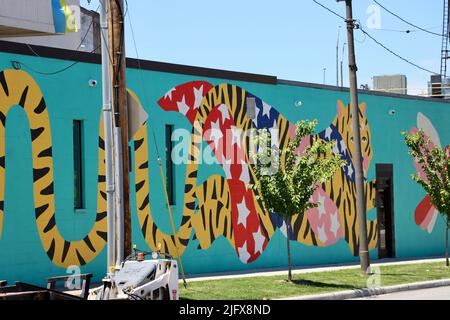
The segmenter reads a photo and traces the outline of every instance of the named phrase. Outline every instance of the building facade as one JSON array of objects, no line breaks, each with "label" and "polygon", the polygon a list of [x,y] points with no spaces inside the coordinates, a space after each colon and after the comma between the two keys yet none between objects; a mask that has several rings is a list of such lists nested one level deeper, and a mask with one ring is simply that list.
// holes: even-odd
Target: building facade
[{"label": "building facade", "polygon": [[[358,261],[358,224],[354,202],[354,174],[348,90],[342,88],[281,80],[275,77],[143,61],[139,70],[137,61],[130,59],[128,63],[127,82],[129,89],[150,117],[130,141],[132,165],[131,180],[132,238],[137,247],[146,250],[159,249],[181,257],[187,274],[196,274],[286,267],[286,235],[292,240],[293,265],[300,266]],[[92,272],[96,281],[106,272],[106,207],[100,59],[99,55],[35,46],[31,47],[40,57],[32,54],[26,45],[0,41],[0,278],[10,281],[22,281],[43,284],[46,277],[64,274],[70,266],[80,266],[83,272]],[[408,154],[401,132],[423,129],[436,145],[446,146],[450,137],[448,122],[450,105],[442,100],[361,90],[360,105],[367,212],[367,225],[371,258],[389,257],[406,258],[443,255],[444,249],[444,224],[425,196],[423,189],[411,180],[410,175],[420,169]],[[334,151],[347,161],[331,182],[321,186],[313,197],[319,207],[293,217],[289,234],[278,215],[267,211],[249,186],[255,178],[248,156],[249,143],[247,129],[270,129],[278,135],[273,141],[275,147],[282,148],[291,139],[295,122],[302,119],[319,119],[317,138],[336,141]],[[162,160],[179,242],[177,247],[172,233],[157,161],[159,155]],[[69,69],[57,73],[75,62]],[[97,87],[90,80],[98,80]],[[250,108],[249,101],[257,105]]]},{"label": "building facade", "polygon": [[407,79],[405,75],[385,75],[381,76],[373,76],[373,90],[386,92],[391,93],[403,94],[406,95],[407,93]]},{"label": "building facade", "polygon": [[[65,22],[69,27],[73,27],[73,30],[67,30],[64,33],[56,34],[53,20],[54,14],[52,13],[51,6],[52,1],[48,0],[38,0],[35,8],[30,7],[29,1],[9,1],[3,8],[7,9],[6,13],[13,17],[6,20],[12,25],[4,28],[5,32],[2,32],[2,18],[0,15],[0,38],[7,41],[27,44],[44,46],[62,49],[89,52],[100,53],[101,38],[99,13],[80,7],[80,0],[63,0],[68,9],[73,11],[72,16]],[[38,21],[33,24],[41,25],[43,19],[47,23],[49,32],[46,34],[35,26],[33,31],[26,33],[22,31],[22,25],[33,18]],[[29,16],[23,13],[29,11]],[[21,23],[22,19],[26,22]],[[41,17],[40,20],[35,17]],[[11,26],[17,26],[12,29]],[[38,2],[41,3],[39,7]]]}]

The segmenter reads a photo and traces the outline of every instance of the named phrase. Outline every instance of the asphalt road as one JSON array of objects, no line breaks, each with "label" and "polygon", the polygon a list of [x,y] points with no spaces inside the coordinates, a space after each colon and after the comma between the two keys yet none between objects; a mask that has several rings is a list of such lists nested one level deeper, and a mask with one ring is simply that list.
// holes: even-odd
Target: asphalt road
[{"label": "asphalt road", "polygon": [[408,291],[401,292],[383,295],[357,299],[351,299],[354,300],[450,300],[450,287],[442,287],[427,289]]}]

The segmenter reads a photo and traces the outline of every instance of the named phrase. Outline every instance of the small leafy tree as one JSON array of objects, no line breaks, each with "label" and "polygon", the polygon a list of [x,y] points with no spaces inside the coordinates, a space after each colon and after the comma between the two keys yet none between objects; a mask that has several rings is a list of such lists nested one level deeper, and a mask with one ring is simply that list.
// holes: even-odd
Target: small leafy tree
[{"label": "small leafy tree", "polygon": [[252,135],[250,155],[255,165],[255,173],[257,180],[252,188],[259,191],[257,198],[262,200],[267,210],[281,216],[285,222],[286,228],[288,264],[288,281],[292,283],[292,269],[290,247],[290,237],[291,227],[289,221],[292,216],[303,213],[310,208],[317,207],[317,203],[311,203],[312,196],[319,185],[331,179],[337,170],[345,165],[345,161],[339,155],[331,152],[335,141],[328,142],[316,138],[313,143],[300,152],[299,148],[302,141],[312,135],[317,124],[317,120],[312,121],[299,121],[296,125],[295,138],[290,141],[286,149],[282,150],[275,149],[276,144],[271,143],[270,133],[266,131],[261,132],[257,135]]},{"label": "small leafy tree", "polygon": [[449,256],[448,229],[450,228],[450,183],[449,179],[450,171],[450,157],[448,147],[446,151],[439,147],[433,145],[429,137],[426,137],[422,129],[415,133],[402,132],[410,155],[415,158],[418,163],[421,167],[425,175],[412,174],[412,179],[422,186],[426,193],[430,196],[431,202],[443,217],[446,223],[445,233],[446,249],[446,265],[450,267]]}]

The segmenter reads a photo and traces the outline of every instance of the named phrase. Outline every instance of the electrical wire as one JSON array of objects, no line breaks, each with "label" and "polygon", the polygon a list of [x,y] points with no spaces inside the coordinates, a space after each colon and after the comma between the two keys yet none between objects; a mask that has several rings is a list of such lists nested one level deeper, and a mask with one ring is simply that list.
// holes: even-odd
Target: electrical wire
[{"label": "electrical wire", "polygon": [[341,15],[332,10],[319,2],[315,0],[311,0],[315,3],[331,13],[340,18],[344,20],[344,21],[347,19],[345,18]]},{"label": "electrical wire", "polygon": [[388,9],[381,4],[376,0],[373,0],[373,2],[395,17],[407,24],[421,31],[434,35],[441,37],[444,35],[442,34],[436,33],[421,27],[408,21],[401,17],[397,14]]},{"label": "electrical wire", "polygon": [[[95,19],[92,19],[92,20],[86,32],[81,40],[79,44],[73,51],[78,51],[81,46],[82,46],[88,35],[94,23]],[[33,54],[38,57],[41,57],[32,47],[30,44],[26,43],[26,45]],[[73,54],[66,59],[67,60],[71,60],[74,56],[76,54]],[[100,7],[100,4],[95,11],[97,14]],[[94,50],[93,50],[94,52],[96,51]]]},{"label": "electrical wire", "polygon": [[[142,74],[143,74],[143,70],[141,65],[141,61],[139,55],[133,26],[130,12],[128,10],[129,23],[133,42],[136,55],[139,72],[141,88],[144,95],[145,101],[148,101],[146,91],[144,85],[144,80]],[[157,158],[160,159],[160,154],[158,146],[155,132],[151,117],[149,115],[150,125],[152,129],[153,138],[157,155]],[[127,6],[128,8],[128,1],[126,0]]]},{"label": "electrical wire", "polygon": [[[432,71],[423,67],[422,67],[411,61],[398,54],[392,50],[372,36],[361,27],[361,22],[360,24],[359,20],[355,19],[355,21],[358,21],[358,25],[355,27],[358,29],[365,35],[381,47],[393,55],[407,63],[419,69],[427,72],[433,74],[439,74],[437,73]],[[329,8],[315,0],[312,0],[312,1],[333,14],[339,17],[345,21],[348,21],[345,18]]]},{"label": "electrical wire", "polygon": [[379,41],[367,32],[361,27],[361,24],[359,24],[358,29],[378,45],[393,55],[407,63],[417,68],[432,74],[439,74],[436,72],[432,71],[417,64],[398,54]]},{"label": "electrical wire", "polygon": [[[23,67],[33,72],[41,75],[50,76],[56,75],[64,72],[68,70],[76,65],[82,61],[76,61],[67,66],[62,69],[52,72],[44,72],[37,70],[22,62],[16,60],[12,60],[11,63],[14,69],[19,70]],[[91,53],[95,52],[99,47],[100,49],[100,45],[94,49],[89,53]]]},{"label": "electrical wire", "polygon": [[[39,71],[19,61],[14,60],[10,62],[12,63],[14,69],[19,69],[23,66],[32,71],[38,74],[49,76],[56,75],[63,72],[68,70],[79,63],[81,61],[76,61],[61,69],[53,72],[45,72]],[[73,50],[76,51],[81,47],[88,35],[94,23],[94,19],[93,18],[88,28],[79,45]],[[30,44],[26,43],[26,45],[33,54],[37,57],[42,58],[33,48]],[[65,59],[66,60],[72,60],[77,52],[73,52],[72,55]],[[101,45],[99,45],[89,53],[94,53]],[[100,5],[99,5],[95,11],[98,12]]]},{"label": "electrical wire", "polygon": [[[159,165],[161,178],[165,196],[168,211],[172,229],[173,235],[175,239],[179,240],[176,234],[172,213],[170,206],[167,188],[165,180],[164,173],[158,148],[157,143],[155,132],[151,117],[149,115],[150,125],[152,130],[154,143],[156,148],[158,165]],[[142,75],[142,68],[140,62],[138,50],[133,27],[130,13],[128,12],[130,27],[132,34],[133,41],[136,53],[139,71],[141,83],[142,90],[146,100],[146,92],[144,87],[144,83]],[[183,265],[181,260],[181,256],[178,251],[178,247],[175,242],[175,248],[179,262],[184,286],[186,289],[187,285]],[[126,1],[128,8],[128,2]]]}]

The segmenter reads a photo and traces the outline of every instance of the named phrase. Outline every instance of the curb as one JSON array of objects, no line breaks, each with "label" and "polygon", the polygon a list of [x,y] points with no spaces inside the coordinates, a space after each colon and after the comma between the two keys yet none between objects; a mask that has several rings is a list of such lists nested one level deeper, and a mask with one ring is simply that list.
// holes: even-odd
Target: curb
[{"label": "curb", "polygon": [[367,288],[353,290],[343,291],[332,293],[302,296],[282,298],[277,300],[342,300],[359,298],[363,298],[405,291],[425,289],[447,286],[450,286],[450,279],[444,279],[442,280],[438,280],[421,282],[391,286],[371,289]]}]

